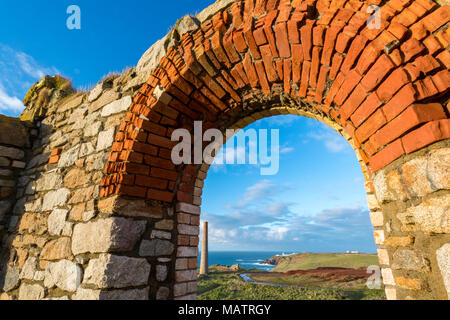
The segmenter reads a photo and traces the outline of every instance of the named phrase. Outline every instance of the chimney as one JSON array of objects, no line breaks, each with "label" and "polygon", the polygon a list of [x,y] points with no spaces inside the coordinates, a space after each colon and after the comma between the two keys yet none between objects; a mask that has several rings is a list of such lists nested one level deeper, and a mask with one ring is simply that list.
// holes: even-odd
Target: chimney
[{"label": "chimney", "polygon": [[201,275],[205,275],[209,273],[208,266],[208,222],[204,222],[203,233],[203,237],[201,255],[200,274]]}]

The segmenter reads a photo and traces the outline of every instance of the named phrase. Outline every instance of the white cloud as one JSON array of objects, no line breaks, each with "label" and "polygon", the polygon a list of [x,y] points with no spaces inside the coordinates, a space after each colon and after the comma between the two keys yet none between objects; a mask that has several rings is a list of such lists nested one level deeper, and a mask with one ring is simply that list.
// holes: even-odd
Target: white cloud
[{"label": "white cloud", "polygon": [[24,107],[22,102],[19,98],[10,96],[6,93],[0,84],[0,111],[7,111],[20,112]]},{"label": "white cloud", "polygon": [[280,149],[280,154],[287,154],[293,152],[295,149],[291,147],[284,147]]},{"label": "white cloud", "polygon": [[0,111],[5,112],[9,115],[17,116],[24,109],[21,100],[32,85],[46,75],[50,75],[61,74],[55,67],[45,67],[41,65],[31,56],[21,51],[12,48],[4,44],[0,43],[0,73],[2,76],[0,79]]},{"label": "white cloud", "polygon": [[348,150],[349,146],[350,146],[346,139],[335,132],[331,129],[322,124],[320,124],[315,127],[315,130],[309,133],[308,136],[310,138],[322,142],[327,149],[328,150],[333,153],[336,153]]}]

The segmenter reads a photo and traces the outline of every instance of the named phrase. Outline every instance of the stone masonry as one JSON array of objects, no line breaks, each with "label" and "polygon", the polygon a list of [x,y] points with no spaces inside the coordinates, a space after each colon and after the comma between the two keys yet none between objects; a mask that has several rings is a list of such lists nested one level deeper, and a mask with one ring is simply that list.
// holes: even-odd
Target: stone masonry
[{"label": "stone masonry", "polygon": [[[0,118],[0,299],[126,300],[169,299],[196,299],[197,262],[202,191],[209,167],[205,165],[174,165],[171,160],[172,132],[180,127],[193,132],[194,121],[203,121],[203,129],[243,128],[259,119],[282,114],[293,114],[312,118],[327,124],[344,137],[354,149],[366,180],[366,189],[388,299],[448,299],[450,295],[450,185],[449,26],[450,6],[429,0],[245,0],[220,0],[196,16],[184,16],[166,37],[150,48],[135,67],[119,75],[110,75],[89,92],[77,92],[61,77],[46,77],[31,88],[24,101],[27,107],[20,119]],[[380,28],[371,29],[368,24],[370,4],[381,6]]]}]

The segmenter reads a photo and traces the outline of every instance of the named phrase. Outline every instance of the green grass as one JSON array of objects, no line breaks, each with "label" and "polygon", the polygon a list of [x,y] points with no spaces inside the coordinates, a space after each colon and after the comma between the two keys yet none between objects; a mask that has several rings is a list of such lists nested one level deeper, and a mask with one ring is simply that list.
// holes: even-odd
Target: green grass
[{"label": "green grass", "polygon": [[273,272],[285,272],[295,270],[309,270],[321,267],[330,267],[357,268],[366,267],[379,264],[377,254],[328,254],[330,253],[318,254],[306,253],[303,254],[287,257],[280,262]]},{"label": "green grass", "polygon": [[[292,286],[288,287],[276,287],[267,285],[253,284],[245,283],[238,274],[252,272],[248,270],[242,270],[239,272],[228,272],[218,271],[212,267],[211,273],[206,276],[201,276],[198,282],[198,299],[201,300],[381,300],[385,299],[385,295],[384,290],[370,290],[360,283],[355,283],[354,286],[340,288],[333,286],[329,287],[325,286],[321,287],[318,279],[305,279],[302,281],[310,281],[310,285],[304,288],[300,288]],[[312,285],[315,281],[316,286]]]}]

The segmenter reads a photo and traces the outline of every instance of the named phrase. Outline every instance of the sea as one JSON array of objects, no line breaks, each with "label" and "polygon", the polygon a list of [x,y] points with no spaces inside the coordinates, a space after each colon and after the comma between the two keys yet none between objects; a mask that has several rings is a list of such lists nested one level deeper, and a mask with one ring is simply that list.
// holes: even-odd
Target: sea
[{"label": "sea", "polygon": [[[245,269],[257,269],[265,271],[271,271],[275,266],[263,263],[263,261],[272,257],[276,255],[281,255],[292,254],[289,252],[281,252],[277,251],[269,252],[259,252],[253,251],[249,252],[239,251],[215,251],[209,252],[209,258],[208,256],[210,266],[219,264],[220,265],[232,266],[233,265],[239,264],[239,266]],[[199,264],[201,259],[201,253],[199,256]]]}]

